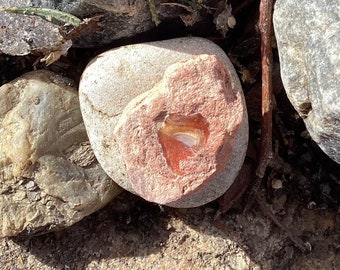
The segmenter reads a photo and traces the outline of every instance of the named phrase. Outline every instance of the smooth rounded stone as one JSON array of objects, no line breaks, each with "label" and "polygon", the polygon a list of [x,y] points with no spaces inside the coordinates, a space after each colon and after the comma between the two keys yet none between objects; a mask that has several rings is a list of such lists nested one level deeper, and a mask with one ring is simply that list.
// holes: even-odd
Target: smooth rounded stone
[{"label": "smooth rounded stone", "polygon": [[282,80],[288,97],[294,107],[303,119],[312,138],[328,156],[338,163],[340,163],[340,69],[340,9],[339,0],[304,0],[300,1],[288,0],[278,0],[275,5],[273,20],[280,60]]},{"label": "smooth rounded stone", "polygon": [[[222,195],[234,181],[244,160],[248,139],[248,121],[243,94],[237,74],[225,53],[216,45],[209,40],[191,37],[125,46],[107,51],[93,59],[83,73],[79,88],[81,109],[84,121],[93,150],[99,162],[111,178],[125,189],[148,200],[175,207],[195,207],[209,202]],[[170,163],[166,151],[166,142],[160,138],[162,132],[166,135],[175,136],[177,141],[171,154],[187,152],[180,143],[191,146],[195,145],[204,132],[205,120],[209,127],[207,131],[212,133],[201,151],[197,151],[202,157],[194,155],[187,159],[193,161],[189,170],[182,160]],[[235,109],[234,119],[229,119],[230,123],[219,122],[217,118],[226,119],[228,115],[220,115],[224,112]],[[214,109],[214,98],[222,112],[215,112],[215,117],[209,115]],[[176,134],[176,129],[181,125],[185,127],[180,134]],[[190,172],[194,183],[184,184],[190,177]],[[205,167],[204,158],[213,168]],[[169,124],[169,130],[161,130]],[[195,127],[194,121],[199,124],[200,128]],[[197,55],[201,55],[197,64]],[[219,145],[222,151],[216,151]],[[203,85],[203,89],[196,89]],[[139,159],[138,154],[144,156]],[[175,95],[176,89],[180,91]]]},{"label": "smooth rounded stone", "polygon": [[81,116],[77,91],[69,85],[71,80],[48,71],[35,71],[26,74],[0,87],[0,233],[0,237],[13,236],[18,234],[29,235],[61,229],[71,225],[97,210],[101,208],[116,196],[122,190],[105,173],[96,160],[89,144],[85,128]]}]

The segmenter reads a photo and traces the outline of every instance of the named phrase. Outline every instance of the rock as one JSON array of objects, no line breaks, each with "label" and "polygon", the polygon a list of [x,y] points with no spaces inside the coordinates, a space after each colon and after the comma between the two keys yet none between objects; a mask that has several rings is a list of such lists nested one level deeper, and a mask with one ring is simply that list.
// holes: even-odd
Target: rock
[{"label": "rock", "polygon": [[79,108],[77,91],[68,85],[70,80],[48,71],[35,71],[26,74],[0,88],[0,225],[0,237],[13,236],[18,234],[29,235],[65,228],[71,225],[104,206],[119,193],[120,189],[105,173],[95,159],[89,144]]},{"label": "rock", "polygon": [[0,52],[3,53],[16,56],[21,55],[26,55],[32,53],[39,53],[47,56],[53,52],[54,54],[58,54],[58,58],[62,55],[66,54],[68,49],[70,48],[72,44],[71,40],[64,40],[56,25],[41,18],[32,16],[22,16],[19,14],[13,14],[1,12],[0,23],[1,30],[0,31],[1,36],[0,43]]},{"label": "rock", "polygon": [[288,0],[278,0],[275,5],[273,20],[280,60],[282,80],[288,97],[297,111],[303,119],[312,138],[328,156],[340,164],[340,78],[340,26],[339,22],[340,14],[339,0],[320,1],[316,0],[304,0],[300,1]]},{"label": "rock", "polygon": [[234,142],[244,111],[241,98],[237,98],[233,90],[223,63],[216,56],[206,55],[200,55],[184,62],[176,63],[165,70],[163,80],[150,90],[132,100],[125,108],[115,128],[114,139],[117,144],[127,168],[127,172],[133,189],[137,194],[148,200],[162,204],[170,203],[189,196],[207,185],[225,166],[230,156]]},{"label": "rock", "polygon": [[[148,1],[142,0],[131,1],[127,0],[117,0],[113,1],[107,0],[67,0],[63,1],[57,0],[38,1],[26,0],[0,0],[0,7],[11,7],[15,6],[20,7],[40,7],[58,10],[72,14],[82,19],[91,17],[99,14],[102,15],[102,31],[87,31],[87,34],[83,35],[73,42],[76,46],[85,47],[94,47],[111,43],[112,41],[124,38],[135,36],[135,35],[149,30],[156,25],[152,22]],[[16,21],[17,14],[8,14],[10,21]],[[54,32],[46,30],[44,35],[49,36]],[[33,29],[32,28],[29,32],[38,31]],[[15,25],[8,26],[12,29]],[[28,17],[25,15],[19,15],[22,17]],[[19,31],[21,28],[15,28]],[[1,12],[1,16],[3,16],[3,12]]]},{"label": "rock", "polygon": [[[233,182],[244,160],[248,138],[248,125],[243,93],[236,73],[228,58],[221,49],[210,41],[200,38],[180,38],[170,40],[125,46],[108,51],[96,57],[87,67],[82,76],[79,88],[81,108],[85,124],[94,153],[105,171],[122,187],[148,200],[176,207],[195,207],[206,203],[222,195]],[[192,57],[201,54],[209,54],[196,57]]]}]

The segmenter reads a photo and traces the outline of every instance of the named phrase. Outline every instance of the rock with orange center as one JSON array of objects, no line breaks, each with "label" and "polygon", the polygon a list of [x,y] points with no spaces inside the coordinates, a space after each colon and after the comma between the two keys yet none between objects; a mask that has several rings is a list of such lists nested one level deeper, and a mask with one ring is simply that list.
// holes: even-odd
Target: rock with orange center
[{"label": "rock with orange center", "polygon": [[166,69],[163,80],[151,90],[133,99],[125,108],[116,126],[114,136],[126,165],[127,171],[133,190],[147,200],[163,204],[174,202],[189,196],[207,185],[225,166],[231,154],[236,134],[242,121],[244,110],[241,99],[237,99],[224,65],[215,55],[198,55],[186,61],[175,64]]},{"label": "rock with orange center", "polygon": [[[248,140],[248,128],[247,115],[241,87],[235,71],[223,51],[209,41],[198,38],[183,38],[173,40],[128,46],[107,52],[95,59],[84,72],[80,85],[80,100],[84,120],[93,149],[104,170],[120,185],[130,191],[150,201],[176,207],[195,207],[213,200],[222,195],[231,185],[236,177],[244,159]],[[107,68],[99,73],[100,64],[110,63],[110,59],[115,60],[115,64],[108,64],[113,70]],[[170,50],[175,43],[177,50]],[[127,61],[127,55],[135,57]],[[112,74],[106,79],[103,74]],[[152,47],[153,53],[147,54]],[[163,56],[163,61],[158,57]]]}]

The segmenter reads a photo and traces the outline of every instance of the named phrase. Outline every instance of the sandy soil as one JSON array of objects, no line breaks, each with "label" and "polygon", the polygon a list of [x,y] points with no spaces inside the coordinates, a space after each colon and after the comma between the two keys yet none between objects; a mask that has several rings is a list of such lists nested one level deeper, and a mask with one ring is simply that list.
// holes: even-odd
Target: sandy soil
[{"label": "sandy soil", "polygon": [[307,254],[302,253],[273,222],[260,211],[257,204],[253,204],[247,213],[241,213],[242,205],[247,204],[244,200],[217,221],[212,220],[217,207],[214,203],[199,208],[189,209],[179,209],[163,208],[145,201],[125,192],[105,208],[66,230],[30,238],[13,238],[0,240],[0,269],[337,269],[340,265],[340,229],[339,225],[340,215],[326,209],[308,209],[301,204],[298,197],[287,200],[285,204],[285,213],[280,220],[289,227],[289,231],[298,235],[311,247],[311,252]]}]

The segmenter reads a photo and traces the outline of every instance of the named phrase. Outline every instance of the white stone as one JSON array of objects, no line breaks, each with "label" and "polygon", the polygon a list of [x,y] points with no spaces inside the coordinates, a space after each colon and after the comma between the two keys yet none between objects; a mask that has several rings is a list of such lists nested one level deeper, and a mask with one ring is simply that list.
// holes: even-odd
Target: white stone
[{"label": "white stone", "polygon": [[[133,189],[126,171],[126,166],[117,145],[114,140],[114,130],[125,107],[136,97],[152,89],[162,78],[167,67],[173,64],[190,59],[193,55],[204,54],[216,55],[224,64],[228,71],[233,88],[245,107],[244,99],[239,80],[233,67],[225,53],[216,45],[210,41],[200,38],[180,38],[177,39],[126,46],[110,50],[98,56],[92,60],[83,73],[79,87],[80,103],[84,121],[92,147],[99,162],[111,178],[121,186],[131,192],[136,193]],[[204,189],[199,190],[190,197],[166,204],[177,207],[193,207],[204,204],[222,195],[233,182],[243,163],[246,151],[248,139],[248,122],[245,108],[242,121],[235,139],[235,146],[231,155],[230,160],[223,171]]]},{"label": "white stone", "polygon": [[278,0],[275,5],[274,16],[274,27],[280,59],[282,80],[288,97],[292,104],[303,119],[312,138],[326,154],[338,163],[340,163],[340,55],[340,0]]}]

